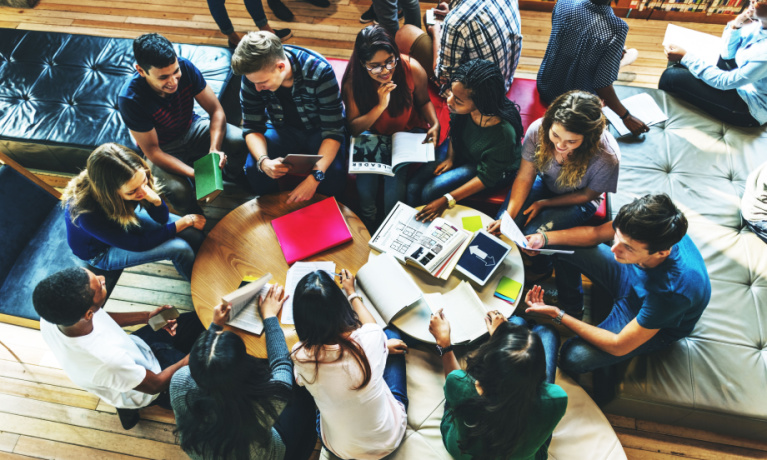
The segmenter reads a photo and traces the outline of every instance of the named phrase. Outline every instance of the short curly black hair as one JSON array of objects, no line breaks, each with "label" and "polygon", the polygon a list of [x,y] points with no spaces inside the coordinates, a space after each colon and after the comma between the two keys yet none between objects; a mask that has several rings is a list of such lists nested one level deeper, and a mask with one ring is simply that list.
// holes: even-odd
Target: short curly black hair
[{"label": "short curly black hair", "polygon": [[90,278],[85,269],[78,267],[71,267],[53,274],[39,282],[33,291],[33,304],[36,311],[42,318],[51,323],[64,326],[71,326],[78,322],[93,305],[94,293],[90,286]]},{"label": "short curly black hair", "polygon": [[621,207],[613,222],[614,229],[635,240],[645,243],[650,254],[670,249],[684,237],[687,231],[688,223],[682,211],[677,208],[669,196],[665,194],[658,194],[654,195],[648,194]]},{"label": "short curly black hair", "polygon": [[170,41],[161,35],[154,33],[151,33],[142,35],[134,40],[133,46],[134,56],[138,65],[147,73],[153,67],[161,69],[170,66],[176,61],[177,57],[176,53]]}]

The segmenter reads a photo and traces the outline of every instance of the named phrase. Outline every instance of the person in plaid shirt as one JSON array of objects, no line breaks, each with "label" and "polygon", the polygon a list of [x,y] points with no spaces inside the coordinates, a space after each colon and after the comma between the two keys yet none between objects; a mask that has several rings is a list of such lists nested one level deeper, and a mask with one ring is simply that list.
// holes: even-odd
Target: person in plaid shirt
[{"label": "person in plaid shirt", "polygon": [[260,31],[247,34],[236,48],[232,58],[232,67],[235,74],[242,75],[241,101],[243,113],[243,132],[250,154],[245,165],[245,174],[254,193],[261,195],[278,191],[277,179],[290,172],[290,167],[281,161],[289,154],[314,154],[322,156],[310,174],[289,194],[288,202],[309,200],[318,192],[325,195],[337,196],[343,191],[346,177],[344,158],[344,112],[338,83],[331,65],[320,55],[310,50],[294,46],[283,46],[279,38],[272,33]]},{"label": "person in plaid shirt", "polygon": [[510,88],[519,59],[522,45],[520,14],[517,0],[453,0],[450,4],[442,2],[435,10],[435,17],[444,19],[427,28],[428,34],[415,26],[405,25],[396,35],[397,44],[401,51],[418,60],[427,71],[431,80],[440,87],[449,83],[452,72],[461,64],[473,59],[489,60],[499,66],[504,77],[506,91]]}]

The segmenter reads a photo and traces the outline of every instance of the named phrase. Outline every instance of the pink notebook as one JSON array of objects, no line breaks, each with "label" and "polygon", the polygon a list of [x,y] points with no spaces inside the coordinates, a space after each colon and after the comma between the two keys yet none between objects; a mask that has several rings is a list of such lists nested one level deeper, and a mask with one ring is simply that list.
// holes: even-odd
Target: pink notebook
[{"label": "pink notebook", "polygon": [[352,240],[352,236],[348,225],[339,208],[335,198],[331,197],[273,220],[272,225],[288,265],[292,264],[296,261],[305,259],[330,248]]}]

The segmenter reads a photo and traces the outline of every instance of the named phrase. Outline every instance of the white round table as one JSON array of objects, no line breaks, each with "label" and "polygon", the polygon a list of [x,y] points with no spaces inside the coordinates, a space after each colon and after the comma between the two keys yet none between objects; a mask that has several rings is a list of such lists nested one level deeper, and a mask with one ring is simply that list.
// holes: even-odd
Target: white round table
[{"label": "white round table", "polygon": [[[513,305],[494,296],[498,283],[503,275],[524,285],[524,269],[520,252],[515,244],[505,237],[501,236],[504,241],[511,246],[511,250],[498,269],[483,287],[471,283],[481,301],[488,311],[498,310],[507,318],[512,315],[521,301],[522,288]],[[417,306],[405,310],[392,320],[392,324],[405,333],[423,342],[434,344],[435,340],[428,330],[431,312],[426,306]],[[455,269],[447,280],[441,280],[411,266],[406,265],[405,270],[425,294],[432,293],[446,293],[457,287],[462,280],[468,280]],[[450,209],[446,210],[442,217],[462,229],[462,217],[480,216],[484,229],[494,220],[480,211],[465,206],[457,205]],[[371,255],[377,255],[379,251],[371,250]],[[473,341],[483,334],[472,337]]]}]

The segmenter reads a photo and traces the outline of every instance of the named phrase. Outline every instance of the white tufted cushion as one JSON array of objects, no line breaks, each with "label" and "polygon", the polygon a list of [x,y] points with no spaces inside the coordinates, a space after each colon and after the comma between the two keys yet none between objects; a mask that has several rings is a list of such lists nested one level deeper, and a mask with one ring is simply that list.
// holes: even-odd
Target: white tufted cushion
[{"label": "white tufted cushion", "polygon": [[[452,458],[443,446],[440,429],[444,403],[444,377],[440,358],[434,354],[411,348],[407,355],[407,382],[409,403],[407,432],[401,445],[395,452],[386,458],[390,460],[448,460]],[[552,442],[549,449],[550,458],[558,460],[580,460],[584,458],[595,460],[607,459],[616,460],[626,459],[625,454],[610,424],[596,405],[580,386],[577,385],[568,377],[558,372],[556,383],[568,393],[568,405],[566,413],[554,432]],[[335,456],[323,449],[321,460],[338,460]]]},{"label": "white tufted cushion", "polygon": [[627,138],[619,140],[622,155],[618,191],[612,198],[612,210],[614,214],[627,202],[646,193],[666,192],[684,212],[689,222],[689,235],[699,248],[708,269],[712,286],[712,300],[689,338],[676,342],[668,351],[632,360],[616,400],[606,407],[606,412],[763,439],[767,436],[767,348],[767,246],[746,228],[739,211],[740,198],[749,172],[767,160],[767,132],[763,128],[747,129],[726,125],[661,91],[622,87],[617,90],[621,98],[647,91],[670,117],[664,124],[653,126],[643,142]]}]

